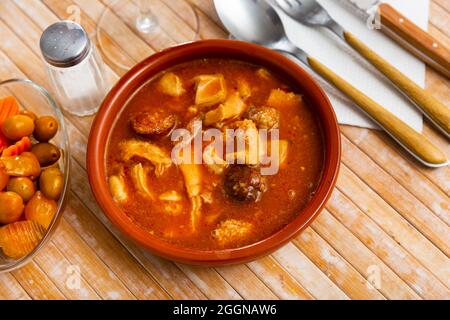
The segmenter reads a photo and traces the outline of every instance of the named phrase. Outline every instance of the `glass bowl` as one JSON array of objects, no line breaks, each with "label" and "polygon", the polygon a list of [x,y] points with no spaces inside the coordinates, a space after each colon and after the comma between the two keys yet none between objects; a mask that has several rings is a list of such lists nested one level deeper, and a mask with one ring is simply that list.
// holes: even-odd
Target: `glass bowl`
[{"label": "glass bowl", "polygon": [[21,110],[28,110],[34,112],[39,116],[47,115],[55,117],[59,123],[59,129],[57,135],[50,141],[55,145],[61,149],[61,157],[58,163],[61,170],[64,176],[64,183],[63,190],[58,205],[58,210],[44,237],[34,250],[24,257],[18,260],[16,260],[6,257],[0,248],[0,273],[14,270],[28,263],[42,248],[48,241],[54,232],[56,228],[63,211],[69,182],[70,160],[70,153],[67,133],[63,116],[60,109],[54,100],[47,91],[47,90],[29,80],[17,79],[6,80],[0,83],[0,97],[13,96],[16,98],[20,105]]}]

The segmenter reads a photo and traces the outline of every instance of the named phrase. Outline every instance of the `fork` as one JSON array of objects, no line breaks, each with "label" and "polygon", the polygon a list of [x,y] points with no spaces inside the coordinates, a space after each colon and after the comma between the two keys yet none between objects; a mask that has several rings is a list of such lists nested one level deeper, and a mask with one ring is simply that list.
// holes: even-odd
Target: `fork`
[{"label": "fork", "polygon": [[376,53],[350,32],[346,31],[339,23],[335,21],[323,7],[315,0],[268,0],[269,4],[278,7],[293,19],[308,26],[317,27],[324,27],[329,29],[361,55],[390,80],[393,85],[403,94],[448,138],[450,138],[450,109],[438,100],[432,96],[430,92],[421,88],[400,71],[387,61]]}]

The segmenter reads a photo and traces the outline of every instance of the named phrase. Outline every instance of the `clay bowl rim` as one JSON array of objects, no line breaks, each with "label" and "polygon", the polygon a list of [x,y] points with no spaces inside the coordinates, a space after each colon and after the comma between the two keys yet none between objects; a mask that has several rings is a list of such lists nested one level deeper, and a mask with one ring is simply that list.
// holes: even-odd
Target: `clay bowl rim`
[{"label": "clay bowl rim", "polygon": [[[105,98],[93,123],[88,141],[87,160],[88,176],[94,196],[105,214],[113,224],[134,241],[155,254],[174,261],[196,265],[213,266],[243,263],[271,253],[291,240],[309,225],[321,211],[333,191],[340,168],[341,146],[340,132],[335,113],[327,96],[315,80],[303,69],[291,60],[276,52],[254,44],[232,40],[204,40],[175,46],[152,55],[137,65],[121,78]],[[309,203],[292,222],[276,233],[256,243],[234,249],[216,250],[205,251],[177,246],[149,233],[132,222],[128,217],[114,202],[110,194],[107,182],[105,161],[106,147],[112,125],[131,95],[150,79],[163,70],[182,62],[209,57],[221,57],[246,61],[260,65],[280,76],[287,77],[288,81],[302,92],[318,115],[324,137],[325,151],[325,161],[323,174],[317,191]]]}]

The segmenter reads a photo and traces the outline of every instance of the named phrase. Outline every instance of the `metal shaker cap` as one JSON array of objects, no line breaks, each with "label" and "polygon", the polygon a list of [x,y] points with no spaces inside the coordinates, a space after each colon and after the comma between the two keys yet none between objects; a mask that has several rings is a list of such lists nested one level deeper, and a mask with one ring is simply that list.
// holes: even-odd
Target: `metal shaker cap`
[{"label": "metal shaker cap", "polygon": [[88,55],[91,45],[90,40],[85,30],[78,24],[71,21],[62,21],[51,25],[43,33],[40,40],[40,46],[44,59],[50,64],[56,67],[66,68],[79,64]]}]

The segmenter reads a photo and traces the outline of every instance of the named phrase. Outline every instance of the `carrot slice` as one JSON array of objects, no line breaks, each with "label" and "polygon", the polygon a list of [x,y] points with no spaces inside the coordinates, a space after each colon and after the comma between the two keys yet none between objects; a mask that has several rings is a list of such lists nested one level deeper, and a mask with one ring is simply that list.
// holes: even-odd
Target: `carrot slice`
[{"label": "carrot slice", "polygon": [[12,116],[19,114],[19,105],[15,97],[9,96],[8,97],[1,99],[0,100],[0,126],[7,119]]},{"label": "carrot slice", "polygon": [[[0,127],[6,119],[15,115],[19,114],[19,105],[15,97],[11,96],[10,96],[0,99]],[[3,134],[0,129],[0,153],[6,148],[10,145],[10,144],[8,140]]]},{"label": "carrot slice", "polygon": [[4,136],[2,132],[0,130],[0,153],[6,148],[10,145],[9,144],[8,139]]},{"label": "carrot slice", "polygon": [[19,141],[15,143],[15,144],[8,147],[3,150],[2,155],[3,157],[16,156],[26,151],[30,151],[32,143],[29,137],[24,137]]},{"label": "carrot slice", "polygon": [[8,118],[12,116],[16,115],[20,113],[19,105],[15,97],[11,96],[10,96],[6,98],[9,111],[7,117]]},{"label": "carrot slice", "polygon": [[[3,100],[0,100],[0,119],[2,119],[6,118],[7,110],[4,106],[5,104],[5,99],[1,99]],[[2,122],[0,120],[0,126]]]}]

